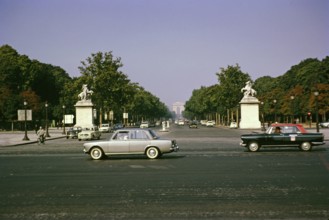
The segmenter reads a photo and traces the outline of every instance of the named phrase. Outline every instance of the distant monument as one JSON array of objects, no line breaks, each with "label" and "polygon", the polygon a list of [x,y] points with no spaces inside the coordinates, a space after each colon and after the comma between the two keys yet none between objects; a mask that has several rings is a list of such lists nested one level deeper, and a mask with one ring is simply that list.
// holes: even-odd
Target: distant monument
[{"label": "distant monument", "polygon": [[79,100],[76,104],[75,106],[76,110],[76,122],[75,126],[86,127],[90,127],[94,125],[93,116],[93,104],[91,100],[91,96],[93,93],[93,91],[88,89],[87,85],[85,83],[82,87],[82,92],[79,94],[78,95]]},{"label": "distant monument", "polygon": [[176,118],[182,118],[182,113],[185,109],[184,104],[183,102],[177,102],[173,103],[172,107],[172,111],[175,112],[176,116]]},{"label": "distant monument", "polygon": [[244,93],[244,96],[240,102],[241,112],[241,118],[239,126],[242,129],[256,129],[261,128],[261,123],[259,120],[259,100],[255,97],[254,96],[258,93],[253,89],[252,88],[252,83],[249,81],[247,81],[245,87],[240,90]]}]

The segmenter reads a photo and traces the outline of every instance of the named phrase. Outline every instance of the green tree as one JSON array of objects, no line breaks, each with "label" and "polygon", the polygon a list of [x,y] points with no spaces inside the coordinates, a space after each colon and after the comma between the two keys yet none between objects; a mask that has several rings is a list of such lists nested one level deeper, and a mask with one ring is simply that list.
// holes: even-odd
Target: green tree
[{"label": "green tree", "polygon": [[234,66],[228,66],[226,69],[222,68],[219,70],[221,71],[215,74],[218,76],[219,85],[221,88],[221,92],[219,98],[219,103],[225,107],[227,109],[235,108],[243,97],[243,93],[241,91],[241,87],[242,89],[245,85],[247,81],[251,81],[250,77],[247,73],[243,73],[240,68],[241,67],[237,64]]}]

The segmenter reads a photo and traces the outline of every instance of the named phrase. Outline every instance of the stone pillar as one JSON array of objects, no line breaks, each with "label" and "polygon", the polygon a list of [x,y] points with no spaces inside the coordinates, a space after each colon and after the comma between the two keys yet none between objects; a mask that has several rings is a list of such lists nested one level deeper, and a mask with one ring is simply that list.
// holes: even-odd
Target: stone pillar
[{"label": "stone pillar", "polygon": [[86,127],[91,127],[94,125],[93,110],[93,102],[92,104],[91,100],[86,100],[84,101],[78,101],[75,106],[76,110],[76,122],[75,126]]},{"label": "stone pillar", "polygon": [[259,120],[259,103],[260,103],[257,98],[250,96],[249,97],[245,97],[240,101],[241,113],[241,120],[239,126],[242,129],[257,129],[261,128],[261,123]]}]

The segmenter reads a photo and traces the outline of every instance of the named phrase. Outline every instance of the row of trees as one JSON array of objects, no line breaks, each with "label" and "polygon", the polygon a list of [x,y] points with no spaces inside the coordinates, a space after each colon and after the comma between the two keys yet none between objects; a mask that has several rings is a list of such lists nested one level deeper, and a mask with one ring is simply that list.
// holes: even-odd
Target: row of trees
[{"label": "row of trees", "polygon": [[78,99],[78,95],[81,91],[82,85],[87,84],[94,92],[92,99],[98,114],[98,121],[105,120],[104,114],[112,110],[114,113],[114,118],[118,121],[122,121],[122,113],[125,111],[129,113],[130,120],[152,119],[164,117],[170,117],[170,113],[167,107],[155,96],[136,83],[131,82],[127,75],[123,73],[119,70],[123,65],[120,58],[113,57],[112,52],[98,53],[92,55],[82,62],[80,68],[81,76],[72,78],[60,67],[42,63],[36,60],[31,60],[27,55],[21,55],[9,45],[4,45],[0,47],[0,129],[9,128],[17,118],[17,109],[24,109],[24,100],[28,103],[27,109],[32,109],[34,124],[44,124],[45,114],[46,109],[44,104],[48,103],[48,119],[59,122],[61,122],[63,117],[63,107],[64,105],[66,114],[74,114],[75,110],[74,106]]},{"label": "row of trees", "polygon": [[[328,119],[329,109],[329,58],[328,56],[321,61],[317,59],[307,59],[292,67],[284,75],[277,77],[264,76],[255,80],[253,87],[257,92],[257,97],[260,101],[261,120],[266,121],[287,121],[294,120],[304,121],[308,119],[308,112],[314,119],[318,112],[321,121],[325,121]],[[194,90],[191,97],[185,104],[185,109],[184,116],[193,119],[216,119],[223,123],[227,123],[233,120],[239,120],[238,115],[239,103],[243,96],[241,90],[247,81],[251,81],[249,74],[242,72],[240,67],[237,63],[235,66],[230,66],[223,68],[216,74],[218,78],[218,84],[207,87],[203,87]],[[318,96],[314,96],[314,92],[318,92]]]}]

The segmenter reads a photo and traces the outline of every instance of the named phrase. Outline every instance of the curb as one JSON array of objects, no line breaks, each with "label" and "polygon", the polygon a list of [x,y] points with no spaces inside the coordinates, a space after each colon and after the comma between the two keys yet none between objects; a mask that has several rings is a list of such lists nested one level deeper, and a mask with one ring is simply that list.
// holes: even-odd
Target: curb
[{"label": "curb", "polygon": [[[31,142],[19,143],[6,146],[0,146],[1,147],[5,147],[18,146],[32,144],[38,143],[38,141],[29,141]],[[61,136],[59,137],[49,138],[44,141],[46,142],[52,140],[63,138],[66,138],[66,136]]]}]

